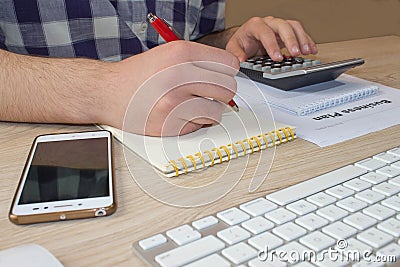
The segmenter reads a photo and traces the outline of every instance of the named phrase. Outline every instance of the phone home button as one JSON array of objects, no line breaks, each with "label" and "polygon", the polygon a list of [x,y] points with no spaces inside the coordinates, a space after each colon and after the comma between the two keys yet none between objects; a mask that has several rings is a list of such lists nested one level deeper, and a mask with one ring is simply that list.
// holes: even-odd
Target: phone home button
[{"label": "phone home button", "polygon": [[106,214],[106,212],[104,208],[100,208],[102,209],[98,209],[95,213],[96,218],[97,217],[101,216],[105,216]]},{"label": "phone home button", "polygon": [[66,215],[65,214],[61,214],[60,216],[60,220],[66,220]]}]

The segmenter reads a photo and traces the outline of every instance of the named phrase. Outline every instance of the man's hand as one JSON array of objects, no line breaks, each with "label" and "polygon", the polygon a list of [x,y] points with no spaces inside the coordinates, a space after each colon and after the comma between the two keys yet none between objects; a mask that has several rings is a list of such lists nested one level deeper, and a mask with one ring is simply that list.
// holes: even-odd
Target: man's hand
[{"label": "man's hand", "polygon": [[111,80],[107,80],[108,88],[108,96],[105,104],[109,107],[102,114],[102,119],[104,123],[123,129],[130,132],[155,136],[168,136],[184,134],[197,130],[205,125],[209,125],[220,121],[222,114],[228,102],[232,99],[236,92],[236,82],[234,78],[239,67],[239,62],[237,58],[227,51],[196,43],[184,41],[175,41],[152,49],[139,55],[134,56],[123,61],[113,64],[110,74]]},{"label": "man's hand", "polygon": [[[175,41],[155,48],[117,63],[110,63],[87,59],[67,59],[24,56],[0,50],[0,121],[86,124],[91,123],[106,124],[135,133],[157,136],[185,134],[196,130],[206,125],[219,121],[226,105],[236,93],[236,83],[234,78],[239,68],[239,60],[227,51],[191,42]],[[124,115],[127,115],[124,126]]]},{"label": "man's hand", "polygon": [[283,57],[280,49],[286,47],[290,54],[290,55],[295,56],[313,54],[317,54],[317,49],[316,45],[310,36],[305,31],[302,26],[298,21],[290,20],[285,20],[269,16],[264,18],[256,17],[252,18],[242,25],[232,36],[227,43],[226,50],[235,55],[242,62],[251,57],[258,55],[264,55],[267,53],[274,61],[281,61]]}]

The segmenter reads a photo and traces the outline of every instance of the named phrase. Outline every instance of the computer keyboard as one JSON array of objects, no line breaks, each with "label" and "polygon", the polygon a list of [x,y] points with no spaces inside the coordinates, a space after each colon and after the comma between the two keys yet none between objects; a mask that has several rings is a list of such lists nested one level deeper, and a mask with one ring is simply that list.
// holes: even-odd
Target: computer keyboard
[{"label": "computer keyboard", "polygon": [[[363,160],[267,195],[192,222],[166,231],[133,243],[134,250],[151,266],[248,266],[252,267],[267,266],[306,266],[391,266],[396,258],[399,265],[400,258],[400,146]],[[328,249],[336,251],[343,259],[328,257]],[[303,256],[314,252],[314,258]],[[273,249],[276,256],[271,258]],[[291,252],[297,257],[289,257]],[[270,254],[266,257],[267,247]],[[387,262],[382,262],[383,257]]]},{"label": "computer keyboard", "polygon": [[251,58],[240,64],[240,71],[252,80],[272,86],[286,91],[295,89],[301,87],[336,79],[342,73],[349,69],[364,63],[364,59],[357,58],[334,62],[327,63],[323,63],[319,60],[315,60],[299,57],[284,56],[284,58],[282,62],[273,61],[269,56]]}]

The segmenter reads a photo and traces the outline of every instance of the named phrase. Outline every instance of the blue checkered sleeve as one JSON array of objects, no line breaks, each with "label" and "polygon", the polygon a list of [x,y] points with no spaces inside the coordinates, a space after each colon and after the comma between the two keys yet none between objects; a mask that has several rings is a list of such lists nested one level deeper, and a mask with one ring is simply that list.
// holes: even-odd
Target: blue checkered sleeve
[{"label": "blue checkered sleeve", "polygon": [[135,54],[137,54],[165,42],[146,21],[147,12],[152,12],[168,21],[188,40],[194,40],[208,33],[223,30],[225,26],[224,17],[225,1],[219,0],[166,0],[160,1],[150,0],[11,0],[0,0],[0,48],[20,54],[26,54],[55,57],[83,57],[111,61],[118,61]]}]

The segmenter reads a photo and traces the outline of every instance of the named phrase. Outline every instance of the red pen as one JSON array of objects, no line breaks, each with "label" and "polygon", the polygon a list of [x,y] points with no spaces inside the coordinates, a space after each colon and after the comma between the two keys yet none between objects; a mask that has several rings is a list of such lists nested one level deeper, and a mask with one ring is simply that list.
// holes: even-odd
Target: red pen
[{"label": "red pen", "polygon": [[[147,18],[151,25],[161,36],[166,42],[169,42],[183,39],[180,35],[168,22],[152,13],[147,14]],[[234,100],[230,100],[228,103],[236,112],[240,111],[238,106],[235,102]]]}]

